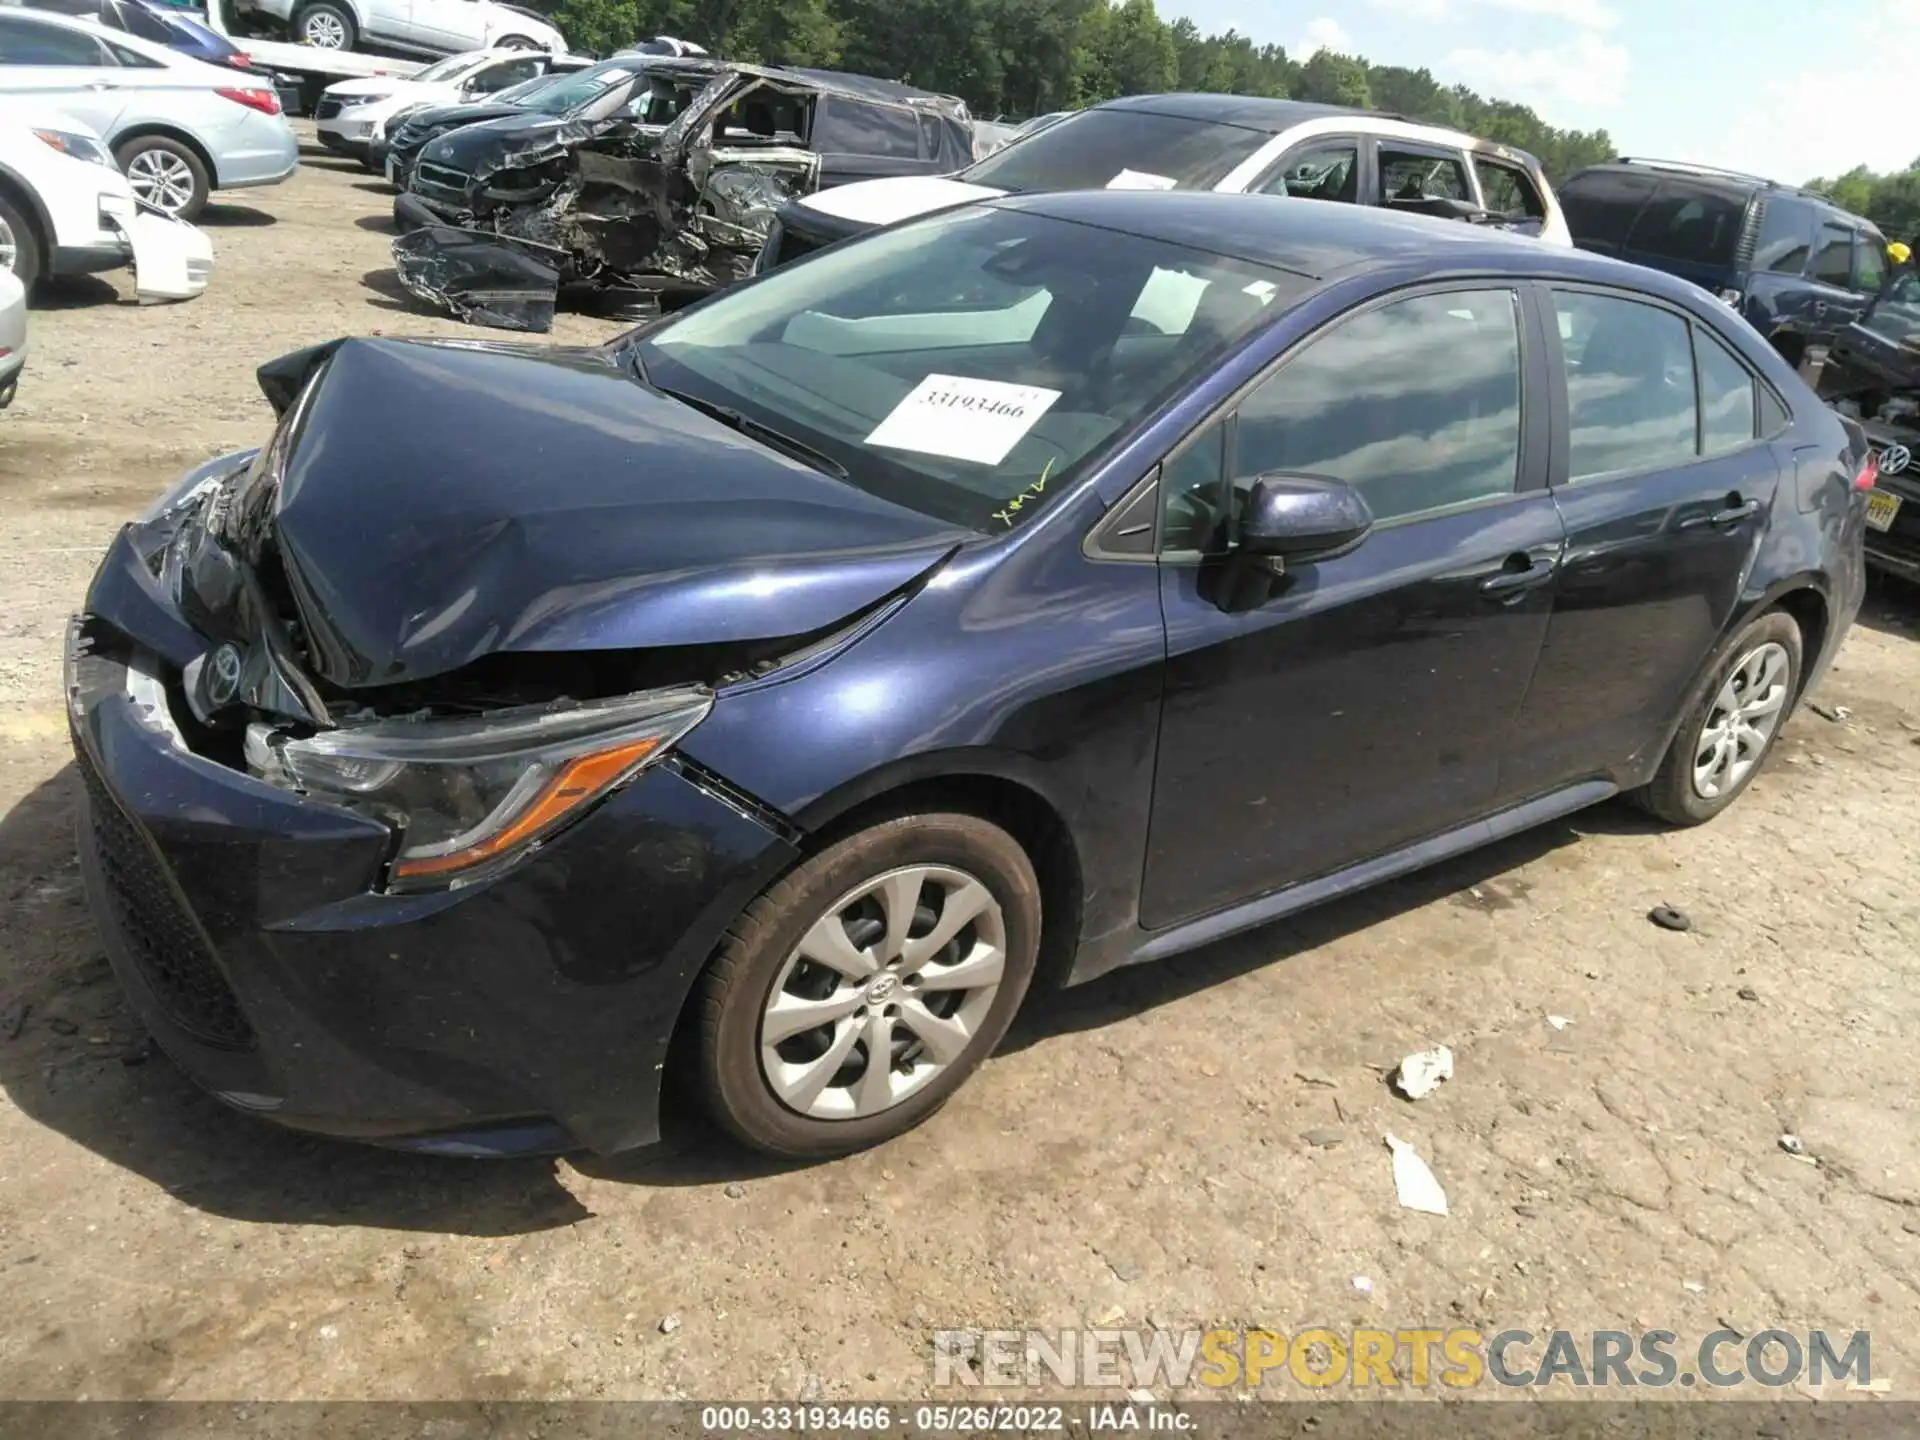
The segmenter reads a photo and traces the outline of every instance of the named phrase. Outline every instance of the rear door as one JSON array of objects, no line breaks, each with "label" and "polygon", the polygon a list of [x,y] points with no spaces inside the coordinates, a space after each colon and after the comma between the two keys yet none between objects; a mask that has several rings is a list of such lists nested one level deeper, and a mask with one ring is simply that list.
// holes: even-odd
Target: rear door
[{"label": "rear door", "polygon": [[125,104],[123,73],[102,41],[89,34],[18,11],[0,10],[0,93],[39,96],[109,137]]},{"label": "rear door", "polygon": [[[1754,245],[1743,292],[1742,313],[1763,335],[1804,337],[1816,329],[1816,309],[1830,302],[1830,297],[1805,279],[1820,232],[1820,211],[1813,202],[1798,196],[1768,193],[1755,202],[1760,206]],[[1794,344],[1775,344],[1796,366],[1801,358]]]},{"label": "rear door", "polygon": [[1761,403],[1763,383],[1711,328],[1678,309],[1626,292],[1571,286],[1539,289],[1551,364],[1557,370],[1552,488],[1567,528],[1567,552],[1554,588],[1552,617],[1517,735],[1501,771],[1501,793],[1511,800],[1589,778],[1618,778],[1663,748],[1684,698],[1735,612],[1780,480],[1780,458],[1761,430],[1761,413],[1784,414],[1784,407]]},{"label": "rear door", "polygon": [[1830,346],[1839,332],[1865,312],[1865,303],[1856,292],[1856,248],[1858,233],[1855,227],[1834,215],[1821,221],[1807,273],[1810,316],[1806,328],[1808,346]]}]

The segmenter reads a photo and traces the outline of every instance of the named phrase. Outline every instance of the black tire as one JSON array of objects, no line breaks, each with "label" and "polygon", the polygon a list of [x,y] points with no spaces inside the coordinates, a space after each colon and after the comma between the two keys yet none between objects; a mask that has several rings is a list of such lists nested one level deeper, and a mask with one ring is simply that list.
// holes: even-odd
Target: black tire
[{"label": "black tire", "polygon": [[[298,43],[309,44],[321,49],[352,50],[358,42],[357,24],[349,8],[329,0],[320,0],[300,8],[293,21],[293,39]],[[314,16],[330,16],[337,22],[342,40],[337,44],[328,44],[314,38],[308,31]],[[331,36],[331,27],[325,27],[323,32]]]},{"label": "black tire", "polygon": [[0,193],[0,224],[10,237],[15,252],[11,270],[24,288],[31,291],[44,272],[45,258],[40,237],[32,219],[4,193]]},{"label": "black tire", "polygon": [[[167,136],[147,135],[127,140],[116,149],[115,157],[120,168],[134,183],[136,195],[149,200],[179,219],[191,222],[199,217],[209,200],[212,187],[206,165],[191,147]],[[143,179],[135,167],[141,156],[163,157],[159,162],[172,174],[178,176],[183,165],[188,194],[180,204],[158,197],[159,191],[141,194]]]},{"label": "black tire", "polygon": [[539,43],[529,37],[518,35],[509,35],[497,40],[495,48],[511,50],[530,51],[538,51],[543,48]]},{"label": "black tire", "polygon": [[[1720,651],[1690,698],[1671,744],[1651,782],[1628,797],[1661,820],[1677,826],[1696,826],[1715,817],[1736,799],[1765,765],[1798,693],[1803,664],[1803,639],[1797,623],[1783,611],[1770,611],[1747,625]],[[1787,655],[1784,699],[1756,759],[1740,778],[1710,798],[1695,786],[1695,761],[1703,752],[1703,733],[1716,710],[1717,699],[1735,671],[1764,646],[1779,645]]]},{"label": "black tire", "polygon": [[[803,863],[752,901],[728,933],[696,990],[697,1086],[713,1118],[743,1143],[768,1154],[795,1159],[827,1157],[866,1148],[903,1133],[936,1112],[996,1047],[1017,1011],[1033,976],[1041,929],[1041,891],[1030,859],[1014,837],[984,819],[960,813],[912,813],[881,821],[834,844]],[[950,867],[980,882],[1001,909],[1004,963],[998,988],[960,1052],[940,1069],[929,1054],[916,1061],[910,1053],[916,1042],[906,1020],[899,1021],[910,1054],[900,1061],[909,1077],[921,1062],[930,1064],[932,1078],[887,1108],[856,1118],[824,1119],[800,1113],[777,1096],[761,1062],[762,1015],[803,936],[836,909],[836,902],[876,877],[915,864]],[[904,982],[887,1014],[928,991],[904,989]],[[930,925],[924,889],[918,913]]]}]

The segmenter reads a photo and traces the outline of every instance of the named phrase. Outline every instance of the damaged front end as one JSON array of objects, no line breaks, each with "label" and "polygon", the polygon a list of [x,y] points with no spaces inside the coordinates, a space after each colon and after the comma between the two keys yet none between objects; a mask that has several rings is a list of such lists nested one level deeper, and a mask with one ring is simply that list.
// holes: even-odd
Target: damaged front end
[{"label": "damaged front end", "polygon": [[[739,499],[815,512],[824,551],[772,552],[752,525],[723,528],[729,487],[695,470],[713,454],[689,444],[682,413],[649,432],[650,408],[676,405],[636,384],[608,351],[543,351],[488,344],[335,341],[265,365],[259,378],[280,419],[268,446],[200,467],[117,540],[86,605],[167,677],[187,749],[262,782],[380,823],[394,838],[381,884],[391,892],[465,885],[507,867],[671,751],[728,686],[822,654],[888,613],[953,547],[943,527],[881,516],[854,493],[783,497],[796,467],[770,456]],[[431,427],[428,395],[491,394],[493,425],[472,418]],[[571,446],[570,485],[544,471],[560,431],[596,437]],[[469,433],[438,443],[423,437],[459,423]]]},{"label": "damaged front end", "polygon": [[[412,189],[396,201],[395,268],[408,291],[469,321],[544,333],[564,285],[672,302],[748,279],[780,206],[819,187],[821,157],[804,143],[814,88],[771,71],[735,66],[712,77],[670,124],[642,124],[630,116],[564,126],[530,143],[452,164],[458,147],[429,145],[415,168]],[[754,127],[724,125],[728,117],[751,118]]]}]

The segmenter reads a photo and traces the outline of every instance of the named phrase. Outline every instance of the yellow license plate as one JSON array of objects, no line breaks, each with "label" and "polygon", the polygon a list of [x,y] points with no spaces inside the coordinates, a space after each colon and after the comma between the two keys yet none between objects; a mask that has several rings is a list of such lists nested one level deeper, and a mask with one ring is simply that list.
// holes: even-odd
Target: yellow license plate
[{"label": "yellow license plate", "polygon": [[1902,498],[1890,492],[1875,490],[1869,493],[1866,514],[1866,522],[1873,530],[1885,532],[1890,528],[1902,504]]}]

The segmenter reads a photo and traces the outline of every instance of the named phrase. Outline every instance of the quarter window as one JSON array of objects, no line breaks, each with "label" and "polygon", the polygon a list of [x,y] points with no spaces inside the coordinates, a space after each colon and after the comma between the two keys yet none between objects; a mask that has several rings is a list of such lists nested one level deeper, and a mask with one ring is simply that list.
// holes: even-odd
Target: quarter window
[{"label": "quarter window", "polygon": [[1239,411],[1233,470],[1238,488],[1262,473],[1313,473],[1348,481],[1364,495],[1377,520],[1385,521],[1510,493],[1515,489],[1520,448],[1520,352],[1517,297],[1507,289],[1422,294],[1356,315],[1313,342],[1246,398]]},{"label": "quarter window", "polygon": [[1546,213],[1544,203],[1532,179],[1519,167],[1477,155],[1473,160],[1481,181],[1486,207],[1490,212],[1504,216],[1543,219]]},{"label": "quarter window", "polygon": [[1690,462],[1696,455],[1698,434],[1693,367],[1687,322],[1669,311],[1630,300],[1584,292],[1554,293],[1565,360],[1570,432],[1569,481],[1577,482],[1602,476]]},{"label": "quarter window", "polygon": [[1169,551],[1209,551],[1221,548],[1221,503],[1223,494],[1225,421],[1219,420],[1163,468],[1161,490],[1164,513],[1161,526],[1161,549]]},{"label": "quarter window", "polygon": [[1702,453],[1712,455],[1736,449],[1754,440],[1756,433],[1756,381],[1744,365],[1722,344],[1702,327],[1694,328],[1702,417]]}]

